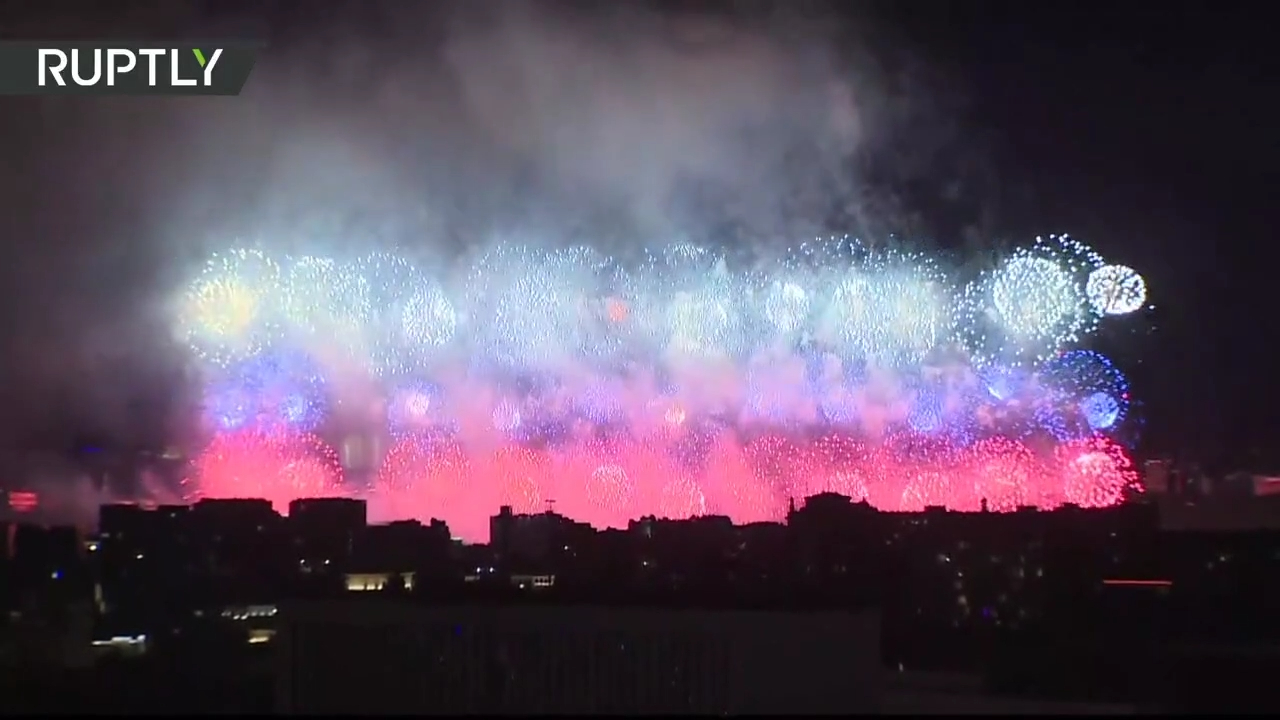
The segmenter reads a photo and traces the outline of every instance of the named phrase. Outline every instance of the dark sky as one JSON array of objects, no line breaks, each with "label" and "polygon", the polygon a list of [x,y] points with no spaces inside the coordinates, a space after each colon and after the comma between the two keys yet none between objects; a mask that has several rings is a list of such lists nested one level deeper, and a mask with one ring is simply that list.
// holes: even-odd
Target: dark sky
[{"label": "dark sky", "polygon": [[[1156,310],[1148,317],[1110,325],[1098,343],[1130,373],[1147,418],[1144,446],[1217,463],[1270,447],[1280,426],[1269,342],[1277,335],[1270,240],[1275,161],[1276,64],[1261,7],[1236,3],[887,3],[683,4],[679,13],[655,4],[543,3],[535,13],[518,3],[334,2],[119,2],[3,2],[0,23],[6,37],[261,37],[270,43],[242,97],[223,99],[2,99],[4,229],[9,261],[0,266],[0,443],[9,449],[67,447],[84,436],[127,444],[158,443],[175,429],[182,364],[166,333],[167,299],[192,262],[227,236],[317,228],[335,237],[366,226],[431,236],[451,254],[482,230],[520,223],[565,234],[625,226],[634,235],[671,231],[656,220],[675,217],[697,231],[734,227],[747,237],[808,231],[828,218],[856,230],[932,235],[944,246],[980,255],[1039,234],[1067,231],[1146,274]],[[674,62],[672,45],[700,54],[695,67]]]},{"label": "dark sky", "polygon": [[1145,339],[1137,327],[1131,342],[1144,367],[1130,371],[1147,408],[1149,443],[1209,460],[1275,447],[1280,427],[1272,345],[1279,336],[1270,245],[1275,225],[1276,168],[1280,153],[1274,132],[1280,93],[1277,59],[1256,6],[1241,3],[1097,4],[977,2],[938,5],[948,11],[917,25],[911,34],[967,79],[978,122],[995,144],[994,161],[1010,184],[1024,182],[1035,189],[1032,200],[1001,205],[1016,227],[1042,222],[1063,227],[1145,272],[1156,306],[1154,335]]}]

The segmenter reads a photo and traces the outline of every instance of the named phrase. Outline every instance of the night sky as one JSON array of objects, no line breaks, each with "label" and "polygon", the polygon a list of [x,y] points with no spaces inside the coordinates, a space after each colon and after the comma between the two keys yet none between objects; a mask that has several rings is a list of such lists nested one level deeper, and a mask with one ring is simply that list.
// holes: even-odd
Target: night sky
[{"label": "night sky", "polygon": [[[0,2],[0,31],[6,38],[263,38],[269,45],[239,98],[1,98],[3,225],[8,260],[0,270],[0,457],[71,448],[84,441],[126,447],[156,446],[181,431],[184,402],[182,353],[168,337],[167,303],[194,261],[235,235],[322,235],[341,245],[370,225],[406,233],[453,255],[481,231],[522,224],[553,235],[594,234],[619,247],[678,225],[737,243],[815,228],[926,237],[972,259],[1045,234],[1067,231],[1147,276],[1153,313],[1110,325],[1096,343],[1130,374],[1147,420],[1142,449],[1215,464],[1265,466],[1277,462],[1277,388],[1270,344],[1277,335],[1270,198],[1275,195],[1277,64],[1260,6],[1237,3],[740,3],[683,3],[678,13],[657,4],[471,2],[120,2]],[[688,74],[652,49],[663,43],[715,48]],[[665,98],[666,131],[632,110],[643,97]],[[744,115],[752,142],[740,146],[723,139]],[[615,46],[633,50],[615,65]]]}]

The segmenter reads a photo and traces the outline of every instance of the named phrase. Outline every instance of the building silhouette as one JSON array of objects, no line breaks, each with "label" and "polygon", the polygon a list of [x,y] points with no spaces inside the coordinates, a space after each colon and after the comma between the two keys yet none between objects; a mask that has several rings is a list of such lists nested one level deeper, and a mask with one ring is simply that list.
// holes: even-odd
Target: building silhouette
[{"label": "building silhouette", "polygon": [[[299,499],[283,517],[264,499],[205,500],[191,505],[103,505],[97,534],[34,523],[20,513],[1,532],[0,598],[6,605],[0,656],[7,662],[78,668],[116,658],[114,669],[151,667],[171,707],[225,707],[242,696],[304,710],[318,706],[422,710],[508,712],[735,712],[766,707],[755,672],[771,675],[777,712],[858,712],[914,694],[929,698],[945,673],[967,673],[985,691],[1176,709],[1262,701],[1240,677],[1265,671],[1280,629],[1273,610],[1280,593],[1280,534],[1263,530],[1182,530],[1167,523],[1163,498],[1105,509],[1022,510],[1010,513],[882,513],[838,495],[822,494],[794,502],[785,521],[736,525],[727,517],[637,518],[624,529],[599,531],[550,511],[524,515],[504,507],[491,520],[489,545],[458,543],[442,521],[370,524],[362,501],[337,498]],[[823,677],[809,657],[844,657],[844,693],[805,685],[801,677]],[[344,651],[354,664],[340,687],[309,660]],[[803,634],[807,617],[849,627],[846,640]],[[443,675],[422,665],[431,655],[468,658]],[[613,677],[582,675],[581,659],[593,654]],[[400,697],[408,677],[424,678],[416,695]],[[372,623],[383,629],[376,640],[351,629]],[[611,656],[614,641],[644,652]],[[682,635],[661,627],[703,627],[707,632]],[[721,668],[726,651],[736,661],[762,664]],[[280,653],[291,654],[288,668],[275,663]]]}]

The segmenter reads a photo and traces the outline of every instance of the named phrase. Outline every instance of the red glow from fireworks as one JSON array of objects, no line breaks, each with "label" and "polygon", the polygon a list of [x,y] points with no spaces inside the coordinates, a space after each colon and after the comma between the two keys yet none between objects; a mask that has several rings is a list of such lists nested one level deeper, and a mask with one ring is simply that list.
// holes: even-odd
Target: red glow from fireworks
[{"label": "red glow from fireworks", "polygon": [[456,441],[429,436],[408,435],[400,438],[389,449],[375,479],[375,492],[385,512],[397,517],[447,518],[466,512],[467,490],[471,480],[471,465],[461,446]]},{"label": "red glow from fireworks", "polygon": [[629,510],[635,495],[634,483],[625,468],[617,464],[608,463],[599,466],[593,470],[584,485],[584,490],[587,502],[601,514],[614,518],[621,518],[624,522],[630,518]]},{"label": "red glow from fireworks", "polygon": [[814,451],[819,460],[819,469],[811,487],[813,491],[840,494],[857,503],[868,499],[868,487],[875,484],[867,472],[867,468],[878,466],[871,459],[868,448],[862,443],[852,438],[832,435],[821,438],[815,443]]},{"label": "red glow from fireworks", "polygon": [[509,506],[516,514],[534,514],[544,509],[544,504],[549,498],[544,497],[541,481],[548,475],[546,455],[521,446],[507,446],[501,448],[491,457],[485,470],[488,476],[495,481],[499,506]]},{"label": "red glow from fireworks", "polygon": [[784,515],[786,505],[771,490],[766,484],[757,480],[752,460],[761,463],[766,459],[758,455],[753,459],[727,433],[716,440],[710,451],[710,459],[705,473],[707,485],[715,499],[713,505],[717,512],[728,516],[740,524],[763,521],[780,520]]},{"label": "red glow from fireworks", "polygon": [[[1124,449],[1102,437],[1062,444],[1046,456],[1011,438],[990,438],[960,450],[933,443],[875,442],[835,434],[807,441],[770,434],[743,444],[728,430],[710,438],[697,453],[695,468],[673,440],[660,435],[649,440],[577,441],[541,449],[506,442],[482,452],[455,440],[415,435],[400,438],[388,452],[369,496],[371,516],[381,519],[444,519],[459,537],[480,541],[487,537],[489,518],[504,504],[525,515],[553,507],[564,515],[602,527],[618,527],[645,515],[680,518],[702,515],[727,515],[738,523],[783,519],[789,500],[830,491],[890,512],[918,511],[932,505],[962,511],[1008,512],[1027,505],[1050,510],[1067,503],[1092,508],[1116,505],[1138,487],[1138,477]],[[294,498],[335,494],[340,472],[334,453],[312,436],[235,433],[218,437],[197,461],[194,482],[198,497],[262,497],[281,507]]]},{"label": "red glow from fireworks", "polygon": [[1137,471],[1122,447],[1115,442],[1102,437],[1095,437],[1061,445],[1055,449],[1061,488],[1065,502],[1088,508],[1097,508],[1113,506],[1122,502],[1127,492],[1139,492],[1141,488]]},{"label": "red glow from fireworks", "polygon": [[745,450],[757,479],[784,504],[790,499],[808,497],[813,474],[812,469],[813,454],[810,449],[781,436],[767,435],[751,441]]},{"label": "red glow from fireworks", "polygon": [[278,512],[286,512],[288,504],[292,499],[333,496],[341,492],[342,470],[337,453],[314,435],[281,431],[239,431],[218,435],[194,461],[192,476],[188,482],[192,499],[207,498],[252,498],[269,500]]},{"label": "red glow from fireworks", "polygon": [[[964,483],[964,493],[955,493],[959,501],[954,509],[971,510],[985,499],[991,512],[1008,512],[1033,503],[1032,496],[1036,494],[1035,484],[1050,474],[1026,446],[1016,441],[997,437],[982,441],[970,449],[969,476]],[[1045,495],[1043,488],[1039,495]]]},{"label": "red glow from fireworks", "polygon": [[686,519],[706,515],[706,500],[702,489],[694,482],[684,475],[676,475],[662,487],[659,500],[659,517],[671,519]]}]

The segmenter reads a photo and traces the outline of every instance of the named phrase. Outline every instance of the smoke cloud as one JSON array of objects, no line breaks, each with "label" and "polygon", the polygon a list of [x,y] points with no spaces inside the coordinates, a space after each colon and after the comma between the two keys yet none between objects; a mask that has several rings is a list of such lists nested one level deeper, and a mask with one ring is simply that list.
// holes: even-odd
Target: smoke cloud
[{"label": "smoke cloud", "polygon": [[829,40],[808,23],[782,21],[772,29],[707,16],[659,17],[631,4],[586,20],[512,4],[484,6],[492,10],[454,21],[441,50],[445,65],[458,86],[464,112],[495,145],[532,170],[533,182],[566,196],[589,197],[593,204],[621,208],[644,234],[677,235],[688,232],[690,220],[710,221],[693,208],[699,195],[721,196],[720,220],[735,221],[757,232],[782,232],[792,223],[788,203],[813,204],[805,179],[823,169],[788,167],[794,153],[838,159],[851,155],[862,136],[856,92],[837,69]]}]

